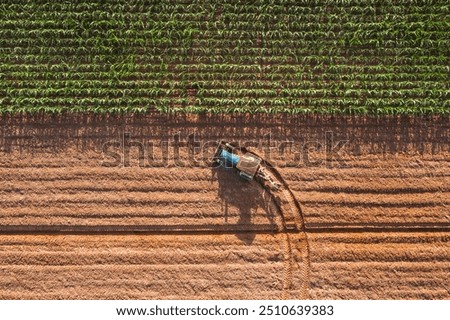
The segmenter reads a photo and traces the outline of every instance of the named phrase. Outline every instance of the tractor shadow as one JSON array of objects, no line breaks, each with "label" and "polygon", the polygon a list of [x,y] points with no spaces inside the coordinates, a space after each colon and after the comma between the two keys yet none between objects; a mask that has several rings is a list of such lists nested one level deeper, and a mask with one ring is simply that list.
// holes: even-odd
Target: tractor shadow
[{"label": "tractor shadow", "polygon": [[[271,205],[272,199],[271,195],[256,182],[249,182],[242,179],[231,169],[226,169],[222,167],[212,168],[212,181],[216,176],[218,183],[218,195],[221,200],[221,211],[223,214],[225,224],[235,224],[244,228],[246,227],[251,230],[253,226],[257,225],[252,219],[257,212],[260,218],[262,211],[268,222],[257,223],[259,224],[270,225],[274,228],[276,227],[275,217],[276,213]],[[236,237],[248,245],[252,244],[257,232],[247,232],[245,233],[236,233]],[[239,213],[239,217],[237,222],[229,222],[235,219],[236,213],[236,208]]]}]

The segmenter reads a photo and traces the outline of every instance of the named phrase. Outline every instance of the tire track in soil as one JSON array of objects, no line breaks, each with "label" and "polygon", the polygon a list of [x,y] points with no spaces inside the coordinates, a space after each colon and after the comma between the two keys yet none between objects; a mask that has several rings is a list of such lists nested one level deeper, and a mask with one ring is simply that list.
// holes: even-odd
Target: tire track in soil
[{"label": "tire track in soil", "polygon": [[[272,193],[279,210],[283,223],[283,229],[279,231],[284,233],[286,239],[284,253],[285,264],[284,273],[284,287],[282,299],[307,299],[310,279],[310,270],[309,245],[303,216],[300,204],[290,189],[289,186],[275,167],[256,153],[248,150],[245,148],[241,148],[242,151],[249,152],[262,159],[261,163],[270,176],[270,180],[278,182],[280,188],[275,188],[267,181],[260,179],[258,181],[262,187]],[[291,292],[294,278],[294,265],[300,276],[301,284],[300,293],[300,297],[295,297],[291,296]]]},{"label": "tire track in soil", "polygon": [[283,289],[281,299],[286,300],[290,299],[290,294],[289,294],[292,286],[293,278],[293,260],[291,243],[290,241],[289,234],[285,233],[285,237],[284,246],[285,244],[284,253],[284,257],[285,265],[284,263]]}]

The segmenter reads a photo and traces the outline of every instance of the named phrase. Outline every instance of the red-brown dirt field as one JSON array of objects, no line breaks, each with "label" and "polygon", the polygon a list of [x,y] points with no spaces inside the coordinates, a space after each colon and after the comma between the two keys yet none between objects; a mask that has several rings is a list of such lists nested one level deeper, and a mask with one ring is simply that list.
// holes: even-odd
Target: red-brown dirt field
[{"label": "red-brown dirt field", "polygon": [[[2,116],[0,120],[0,299],[366,299],[450,299],[450,118],[440,117],[419,118],[399,117],[373,118],[341,116],[235,115],[164,115],[151,113],[146,115],[62,115]],[[244,144],[273,163],[301,205],[301,231],[282,232],[282,215],[271,194],[255,182],[245,183],[229,170],[212,168],[206,159],[213,154],[213,142],[221,139]],[[142,227],[141,232],[113,232],[116,226]],[[168,141],[167,163],[158,158],[162,153],[161,141]],[[174,151],[174,137],[177,133],[182,144],[178,151]],[[117,153],[121,158],[120,164],[113,164],[114,157],[104,151]],[[209,145],[203,154],[198,148]],[[150,159],[150,150],[154,151],[155,159]]]}]

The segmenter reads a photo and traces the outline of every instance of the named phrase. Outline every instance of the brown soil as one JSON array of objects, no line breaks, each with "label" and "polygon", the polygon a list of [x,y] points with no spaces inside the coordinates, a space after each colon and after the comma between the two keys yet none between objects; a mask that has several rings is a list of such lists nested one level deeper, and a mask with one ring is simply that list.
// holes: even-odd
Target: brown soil
[{"label": "brown soil", "polygon": [[450,288],[448,283],[450,259],[450,233],[411,233],[391,232],[389,233],[343,233],[309,234],[311,250],[311,262],[310,297],[314,299],[450,299]]},{"label": "brown soil", "polygon": [[[6,117],[0,119],[0,265],[1,299],[62,298],[132,298],[139,299],[160,298],[267,299],[290,298],[399,299],[450,298],[448,285],[450,248],[450,123],[448,118],[389,118],[381,119],[298,116],[169,116],[151,114],[144,116],[103,116],[81,115]],[[140,167],[137,147],[131,147],[129,167],[105,167],[103,162],[112,160],[102,153],[102,145],[109,140],[120,140],[124,132],[129,132],[132,142],[155,142],[155,154],[161,154],[160,140],[171,140],[178,132],[183,141],[193,132],[201,142],[223,139],[230,141],[264,141],[270,132],[272,142],[294,140],[294,148],[287,148],[283,156],[276,151],[271,160],[296,159],[296,153],[306,142],[317,141],[325,146],[328,131],[333,131],[333,145],[339,140],[348,140],[341,152],[341,159],[310,166],[300,163],[295,167],[279,167],[279,171],[301,205],[306,234],[276,232],[283,220],[272,195],[256,183],[245,183],[229,171],[213,169],[203,162],[197,166],[179,167],[171,160],[166,167]],[[101,230],[118,225],[176,227],[177,232],[152,234],[102,234]],[[71,226],[75,232],[44,235],[47,226]],[[105,227],[91,236],[76,227]],[[327,159],[322,149],[309,154],[314,160]],[[180,148],[179,160],[188,162],[188,148]],[[28,227],[26,234],[11,230],[11,226]],[[264,155],[266,149],[260,145],[252,150]]]}]

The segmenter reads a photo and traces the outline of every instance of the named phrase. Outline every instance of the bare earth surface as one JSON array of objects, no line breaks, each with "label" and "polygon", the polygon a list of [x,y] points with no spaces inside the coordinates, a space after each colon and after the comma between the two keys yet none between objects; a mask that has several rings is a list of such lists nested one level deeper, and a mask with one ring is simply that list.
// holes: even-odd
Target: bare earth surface
[{"label": "bare earth surface", "polygon": [[[0,299],[54,299],[58,298],[139,299],[171,298],[176,299],[278,299],[283,298],[352,299],[450,299],[450,255],[450,126],[448,118],[413,119],[405,118],[378,119],[300,116],[166,116],[158,115],[115,117],[109,116],[69,115],[0,118]],[[200,146],[220,139],[257,145],[253,149],[273,162],[301,204],[304,230],[298,234],[275,232],[282,222],[272,195],[256,183],[245,183],[229,171],[212,169],[193,146]],[[161,232],[138,234],[102,234],[109,226],[148,226]],[[167,164],[161,158],[161,141],[169,141]],[[118,153],[122,159],[119,165],[111,164],[114,158],[104,150]],[[140,156],[138,145],[148,146],[154,144],[152,160],[147,146]],[[183,144],[177,152],[173,148],[176,133]],[[338,154],[332,152],[337,143],[346,140]],[[105,149],[104,144],[114,140],[120,144]],[[204,157],[211,155],[215,147],[205,148]],[[52,232],[62,227],[66,232]],[[131,149],[127,161],[127,145]],[[166,228],[176,231],[166,233]]]}]

